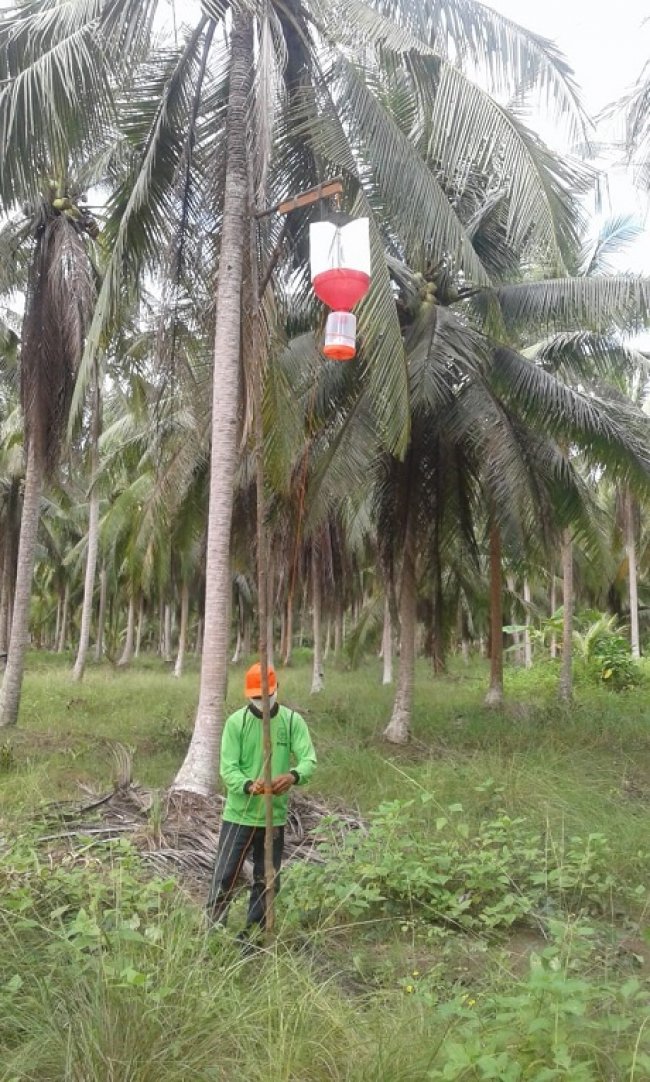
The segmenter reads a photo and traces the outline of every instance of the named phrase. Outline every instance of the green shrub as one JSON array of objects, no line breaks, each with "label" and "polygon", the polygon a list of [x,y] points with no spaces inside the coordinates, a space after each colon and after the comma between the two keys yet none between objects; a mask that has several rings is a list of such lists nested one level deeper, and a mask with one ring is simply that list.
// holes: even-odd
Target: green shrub
[{"label": "green shrub", "polygon": [[323,864],[297,865],[291,869],[285,895],[290,911],[311,923],[329,925],[341,921],[393,919],[467,931],[491,931],[507,928],[535,914],[581,911],[608,912],[617,886],[610,871],[611,849],[602,834],[554,838],[535,829],[523,818],[499,814],[472,826],[459,803],[450,806],[434,820],[431,829],[425,831],[421,819],[423,808],[433,798],[423,793],[420,803],[396,801],[382,805],[370,818],[368,830],[348,834],[342,842],[335,837],[322,845]]}]

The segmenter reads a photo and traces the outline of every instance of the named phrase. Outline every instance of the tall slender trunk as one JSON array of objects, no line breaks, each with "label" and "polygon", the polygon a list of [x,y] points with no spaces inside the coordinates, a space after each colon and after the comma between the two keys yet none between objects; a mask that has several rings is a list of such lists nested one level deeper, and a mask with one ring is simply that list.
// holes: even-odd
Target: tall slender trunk
[{"label": "tall slender trunk", "polygon": [[77,681],[82,679],[86,663],[90,638],[99,536],[99,492],[97,484],[99,469],[99,460],[98,443],[101,424],[101,403],[98,365],[95,359],[93,374],[90,466],[91,482],[90,487],[87,550],[80,633],[77,656],[73,670],[73,679]]},{"label": "tall slender trunk", "polygon": [[165,663],[170,664],[172,660],[172,607],[170,603],[166,601],[163,611],[163,638],[162,653]]},{"label": "tall slender trunk", "polygon": [[311,695],[323,690],[324,685],[323,678],[322,643],[321,614],[321,565],[320,556],[315,537],[312,542],[312,555],[311,559],[312,581],[313,644],[313,665]]},{"label": "tall slender trunk", "polygon": [[286,667],[291,664],[293,644],[293,612],[294,606],[293,591],[290,590],[287,597],[286,608],[285,631],[285,644],[283,654],[283,663]]},{"label": "tall slender trunk", "polygon": [[286,607],[282,604],[280,612],[280,632],[279,653],[281,658],[284,658],[286,646]]},{"label": "tall slender trunk", "polygon": [[337,596],[336,603],[334,634],[334,657],[339,658],[341,654],[343,646],[343,626],[344,616],[343,603],[340,596]]},{"label": "tall slender trunk", "polygon": [[144,619],[144,596],[141,591],[139,598],[138,610],[135,639],[134,658],[139,658],[141,650],[142,635]]},{"label": "tall slender trunk", "polygon": [[194,649],[195,656],[200,656],[201,654],[203,638],[203,617],[199,616],[197,623],[197,629],[195,647],[195,651]]},{"label": "tall slender trunk", "polygon": [[404,540],[399,610],[400,626],[400,649],[397,684],[391,719],[383,734],[387,741],[397,744],[405,744],[409,741],[411,732],[415,665],[416,613],[417,600],[416,581],[416,514],[413,505],[414,500],[411,492],[407,511]]},{"label": "tall slender trunk", "polygon": [[107,592],[108,574],[104,563],[102,563],[99,578],[100,583],[99,598],[99,606],[97,628],[97,635],[95,649],[95,660],[100,661],[103,655]]},{"label": "tall slender trunk", "polygon": [[231,664],[235,665],[240,663],[242,655],[242,639],[241,626],[238,624],[235,649],[231,660]]},{"label": "tall slender trunk", "polygon": [[573,688],[572,666],[573,658],[573,616],[574,602],[573,579],[573,546],[570,531],[564,530],[562,537],[563,600],[563,626],[562,665],[558,691],[560,699],[566,702],[571,701]]},{"label": "tall slender trunk", "polygon": [[132,661],[134,650],[135,628],[135,602],[132,591],[129,601],[125,641],[123,651],[118,663],[119,666],[126,666]]},{"label": "tall slender trunk", "polygon": [[524,644],[524,664],[526,669],[530,669],[533,663],[531,635],[530,631],[531,621],[531,612],[530,608],[531,602],[531,593],[529,580],[524,577],[523,592],[525,607],[525,621]]},{"label": "tall slender trunk", "polygon": [[301,649],[304,646],[305,630],[307,611],[307,590],[303,585],[302,599],[300,611],[300,619],[298,639],[298,645]]},{"label": "tall slender trunk", "polygon": [[273,614],[270,604],[267,619],[267,636],[268,662],[273,668],[275,663],[274,656],[275,656],[274,643],[274,623]]},{"label": "tall slender trunk", "polygon": [[62,607],[62,601],[60,595],[57,600],[54,637],[52,645],[53,650],[57,648],[59,639],[61,623]]},{"label": "tall slender trunk", "polygon": [[185,579],[182,584],[181,595],[181,612],[179,634],[178,648],[174,671],[174,677],[181,678],[183,671],[184,660],[186,649],[189,609],[189,587]]},{"label": "tall slender trunk", "polygon": [[491,616],[491,663],[490,686],[485,699],[485,704],[492,707],[500,707],[503,702],[503,631],[502,561],[501,536],[498,524],[492,519],[490,525],[490,594]]},{"label": "tall slender trunk", "polygon": [[636,547],[635,510],[634,498],[629,490],[624,494],[625,518],[626,550],[628,565],[631,653],[635,659],[639,659],[641,655],[640,650],[639,620],[638,584]]},{"label": "tall slender trunk", "polygon": [[241,300],[244,248],[247,241],[246,223],[248,194],[247,157],[247,120],[248,98],[254,61],[252,17],[246,11],[234,10],[230,46],[230,72],[227,123],[225,187],[215,329],[210,483],[206,559],[206,583],[203,648],[199,699],[193,735],[186,757],[173,783],[173,788],[207,795],[213,790],[218,773],[219,746],[223,722],[230,630],[227,615],[231,590],[230,548],[234,477],[237,458],[239,413]]},{"label": "tall slender trunk", "polygon": [[437,512],[434,523],[433,547],[434,573],[434,585],[432,603],[431,649],[433,670],[436,675],[442,675],[446,670],[445,645],[443,627],[443,614],[444,600],[442,576],[442,561],[440,549],[440,525]]},{"label": "tall slender trunk", "polygon": [[63,653],[66,647],[69,615],[70,595],[70,583],[66,582],[64,591],[60,629],[59,639],[57,645],[57,653]]},{"label": "tall slender trunk", "polygon": [[7,651],[10,635],[11,607],[11,598],[13,586],[14,568],[13,527],[11,513],[11,492],[7,504],[5,524],[6,528],[3,547],[2,576],[0,590],[0,653],[4,655]]},{"label": "tall slender trunk", "polygon": [[393,683],[393,636],[389,597],[387,592],[385,596],[384,607],[382,643],[382,654],[383,662],[382,685],[388,685]]},{"label": "tall slender trunk", "polygon": [[237,601],[237,606],[238,610],[237,617],[237,635],[235,649],[231,660],[231,664],[237,664],[242,660],[243,646],[243,634],[244,612],[241,595],[239,593]]},{"label": "tall slender trunk", "polygon": [[39,512],[44,473],[42,463],[35,452],[33,441],[29,443],[18,551],[14,602],[10,638],[3,682],[0,692],[0,727],[15,725],[18,719],[26,652],[28,640],[31,593],[35,551],[39,521]]},{"label": "tall slender trunk", "polygon": [[[550,597],[550,614],[553,618],[557,608],[557,580],[554,571],[551,576]],[[550,657],[554,660],[557,656],[557,635],[552,631],[550,643]]]},{"label": "tall slender trunk", "polygon": [[457,610],[457,636],[461,649],[461,655],[464,665],[469,665],[470,655],[470,646],[468,636],[467,619],[463,604],[462,598],[459,596]]},{"label": "tall slender trunk", "polygon": [[323,660],[326,661],[329,657],[331,651],[332,639],[332,628],[331,617],[328,615],[326,623],[324,652],[323,655]]},{"label": "tall slender trunk", "polygon": [[[514,604],[516,596],[516,585],[514,575],[508,574],[506,577],[506,585],[508,592],[511,596],[510,601],[510,623],[514,625],[518,623],[518,613],[515,612]],[[515,665],[523,665],[524,659],[522,648],[522,637],[520,631],[516,630],[512,632],[513,648],[513,658]]]}]

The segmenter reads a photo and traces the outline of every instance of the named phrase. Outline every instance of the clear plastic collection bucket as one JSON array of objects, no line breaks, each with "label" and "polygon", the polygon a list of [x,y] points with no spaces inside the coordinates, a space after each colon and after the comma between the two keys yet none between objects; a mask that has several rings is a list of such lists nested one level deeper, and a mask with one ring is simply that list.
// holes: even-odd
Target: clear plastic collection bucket
[{"label": "clear plastic collection bucket", "polygon": [[323,349],[323,354],[331,360],[340,361],[352,360],[356,353],[356,316],[350,312],[335,311],[328,315],[325,332],[325,341]]}]

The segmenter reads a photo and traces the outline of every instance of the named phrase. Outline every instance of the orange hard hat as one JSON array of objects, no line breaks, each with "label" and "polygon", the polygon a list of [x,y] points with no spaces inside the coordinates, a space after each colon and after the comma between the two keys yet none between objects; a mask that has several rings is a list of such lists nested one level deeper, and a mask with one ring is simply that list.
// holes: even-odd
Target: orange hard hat
[{"label": "orange hard hat", "polygon": [[[246,698],[262,698],[261,675],[261,666],[258,661],[250,667],[245,676],[245,682],[244,689]],[[275,694],[277,690],[277,677],[274,669],[269,666],[268,671],[269,696]]]}]

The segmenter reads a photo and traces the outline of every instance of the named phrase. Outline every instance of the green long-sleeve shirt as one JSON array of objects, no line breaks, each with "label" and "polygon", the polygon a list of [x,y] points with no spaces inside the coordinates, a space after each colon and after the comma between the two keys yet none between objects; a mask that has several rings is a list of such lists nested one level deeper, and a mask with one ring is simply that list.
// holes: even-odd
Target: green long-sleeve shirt
[{"label": "green long-sleeve shirt", "polygon": [[[262,777],[264,760],[262,720],[253,713],[250,707],[244,707],[230,716],[224,726],[221,745],[220,773],[227,790],[227,797],[223,815],[224,821],[253,826],[265,826],[265,806],[263,796],[253,796],[245,792],[246,783]],[[316,764],[316,756],[307,725],[301,715],[285,706],[279,706],[276,714],[271,720],[272,758],[272,776],[287,773],[293,769],[298,775],[298,784],[304,784],[312,777]],[[275,826],[285,825],[287,817],[288,794],[273,796],[273,822]],[[292,756],[296,765],[290,765]]]}]

